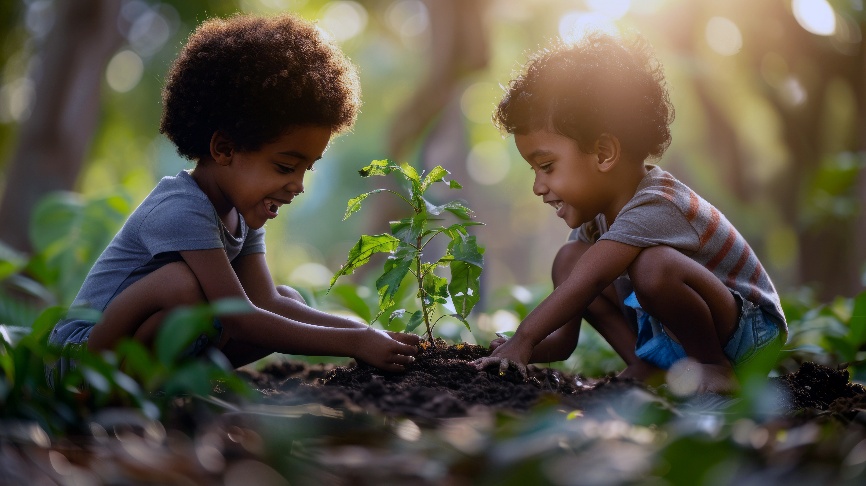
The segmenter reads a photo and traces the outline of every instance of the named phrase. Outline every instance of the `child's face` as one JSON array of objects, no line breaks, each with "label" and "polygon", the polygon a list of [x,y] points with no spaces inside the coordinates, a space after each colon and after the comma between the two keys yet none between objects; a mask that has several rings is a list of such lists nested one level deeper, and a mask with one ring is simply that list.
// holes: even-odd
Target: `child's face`
[{"label": "child's face", "polygon": [[328,144],[332,133],[329,127],[309,126],[299,126],[291,129],[274,141],[264,145],[258,150],[246,152],[234,152],[220,184],[223,194],[231,205],[241,214],[250,228],[255,229],[262,227],[268,220],[276,217],[281,206],[290,203],[294,197],[304,191],[303,178],[316,160],[320,159]]},{"label": "child's face", "polygon": [[563,219],[569,227],[575,228],[588,221],[608,209],[609,199],[602,173],[599,169],[599,154],[588,154],[580,150],[575,140],[547,130],[538,130],[525,134],[515,134],[515,143],[521,155],[531,166],[535,174],[533,192],[542,197],[544,203],[551,205],[556,211],[557,216]]}]

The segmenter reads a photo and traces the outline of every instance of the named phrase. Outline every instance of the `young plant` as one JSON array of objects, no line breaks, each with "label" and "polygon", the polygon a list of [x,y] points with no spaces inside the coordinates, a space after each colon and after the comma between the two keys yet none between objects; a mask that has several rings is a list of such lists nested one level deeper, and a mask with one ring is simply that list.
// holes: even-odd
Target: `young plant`
[{"label": "young plant", "polygon": [[[367,263],[374,253],[389,253],[382,273],[376,281],[378,296],[378,311],[372,322],[395,305],[394,297],[407,275],[411,274],[417,284],[417,295],[421,308],[411,313],[405,331],[414,331],[423,321],[427,338],[433,344],[433,329],[441,317],[450,316],[459,320],[468,328],[467,317],[480,298],[479,287],[483,261],[483,247],[479,247],[474,236],[468,234],[467,227],[483,224],[471,220],[472,211],[459,201],[453,201],[437,206],[427,200],[426,193],[433,183],[447,183],[452,190],[463,187],[455,181],[445,181],[448,171],[439,165],[426,174],[420,174],[408,164],[397,165],[387,160],[376,160],[358,172],[362,177],[399,175],[407,185],[408,195],[389,189],[376,189],[349,200],[343,221],[359,210],[363,201],[372,194],[390,192],[412,208],[412,215],[390,223],[391,234],[363,235],[350,251],[346,262],[330,281],[332,288],[340,276],[352,274],[355,269]],[[435,262],[424,262],[422,258],[425,247],[440,234],[450,238],[445,254]],[[446,226],[439,225],[444,211],[459,217],[459,222]],[[436,304],[446,304],[450,301],[455,313],[436,316]],[[434,272],[441,267],[449,267],[450,281]],[[401,309],[391,312],[390,321],[403,316],[407,310]]]}]

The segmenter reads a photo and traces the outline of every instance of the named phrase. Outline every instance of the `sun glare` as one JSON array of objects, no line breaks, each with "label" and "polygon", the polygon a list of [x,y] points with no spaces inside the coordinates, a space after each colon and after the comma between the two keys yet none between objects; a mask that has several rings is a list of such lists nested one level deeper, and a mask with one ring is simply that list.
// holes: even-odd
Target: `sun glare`
[{"label": "sun glare", "polygon": [[577,41],[583,37],[588,31],[601,31],[613,35],[618,35],[619,31],[611,17],[602,13],[578,11],[574,11],[564,14],[559,23],[559,33],[561,38],[567,43],[572,43]]},{"label": "sun glare", "polygon": [[817,35],[828,36],[833,34],[836,29],[836,17],[835,12],[830,4],[825,0],[793,0],[792,5],[793,14],[798,23],[807,31]]},{"label": "sun glare", "polygon": [[710,19],[707,23],[705,31],[705,36],[708,44],[712,50],[723,56],[730,56],[739,52],[743,46],[743,40],[741,32],[737,25],[731,20],[723,17],[715,16]]},{"label": "sun glare", "polygon": [[631,0],[586,0],[587,6],[595,12],[605,15],[612,19],[619,19],[625,16],[628,12],[631,6]]}]

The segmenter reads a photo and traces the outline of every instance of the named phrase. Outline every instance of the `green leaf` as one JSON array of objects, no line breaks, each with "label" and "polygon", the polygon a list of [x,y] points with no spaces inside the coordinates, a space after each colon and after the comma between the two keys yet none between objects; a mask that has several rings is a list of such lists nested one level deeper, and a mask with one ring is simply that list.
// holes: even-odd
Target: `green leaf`
[{"label": "green leaf", "polygon": [[458,260],[453,260],[450,265],[451,273],[451,281],[448,286],[448,291],[456,313],[466,318],[478,302],[480,298],[480,276],[482,271],[481,267],[473,264]]},{"label": "green leaf", "polygon": [[248,313],[253,311],[253,309],[250,302],[242,298],[225,298],[216,301],[211,304],[211,310],[215,316],[234,315]]},{"label": "green leaf", "polygon": [[424,273],[422,286],[424,299],[423,305],[431,305],[435,303],[439,303],[443,304],[447,302],[448,293],[447,289],[448,283],[446,279],[434,274],[431,270]]},{"label": "green leaf", "polygon": [[378,253],[389,253],[395,250],[400,240],[389,234],[381,234],[372,236],[363,234],[354,247],[350,250],[347,261],[335,275],[331,279],[330,286],[332,287],[340,276],[352,274],[355,269],[367,263],[373,254]]},{"label": "green leaf", "polygon": [[386,189],[377,189],[360,195],[348,201],[347,208],[343,218],[343,221],[347,220],[350,216],[361,209],[361,202],[371,195],[381,192],[386,191]]},{"label": "green leaf", "polygon": [[411,332],[415,330],[423,321],[423,314],[421,310],[416,310],[410,317],[409,321],[406,326],[406,331]]},{"label": "green leaf", "polygon": [[385,264],[383,274],[377,279],[376,284],[379,296],[379,311],[382,312],[386,309],[394,305],[394,296],[408,273],[417,255],[417,251],[413,248],[404,245],[399,247],[388,259]]},{"label": "green leaf", "polygon": [[362,177],[379,176],[384,176],[395,170],[400,169],[390,161],[386,159],[381,160],[374,160],[367,166],[361,169],[359,173]]},{"label": "green leaf", "polygon": [[410,165],[406,163],[400,164],[400,171],[410,183],[410,196],[416,209],[422,207],[423,195],[424,192],[421,186],[421,181],[418,172]]},{"label": "green leaf", "polygon": [[422,234],[427,221],[426,213],[421,212],[409,218],[404,218],[398,221],[391,223],[391,233],[405,244],[416,246]]},{"label": "green leaf", "polygon": [[862,292],[855,297],[853,308],[849,323],[851,338],[855,346],[859,348],[866,340],[866,292]]},{"label": "green leaf", "polygon": [[456,181],[453,180],[449,182],[449,187],[452,189],[460,189],[463,187]]},{"label": "green leaf", "polygon": [[473,212],[461,202],[456,201],[452,201],[442,206],[442,208],[450,212],[456,216],[461,219],[467,220],[472,217]]},{"label": "green leaf", "polygon": [[483,267],[483,255],[484,249],[477,244],[477,240],[475,236],[465,236],[452,241],[449,247],[450,252],[455,260],[465,262],[479,267]]},{"label": "green leaf", "polygon": [[2,242],[0,242],[0,280],[3,280],[22,269],[27,264],[27,256]]},{"label": "green leaf", "polygon": [[332,288],[330,293],[339,299],[339,303],[344,307],[358,316],[362,319],[368,322],[372,319],[372,315],[368,303],[358,295],[357,287],[353,285],[337,285]]},{"label": "green leaf", "polygon": [[158,360],[165,365],[169,366],[176,362],[182,352],[202,334],[213,336],[216,331],[213,326],[213,313],[208,305],[179,308],[171,312],[166,318],[157,336],[155,344],[155,351]]},{"label": "green leaf", "polygon": [[427,188],[432,184],[436,182],[442,181],[445,177],[451,173],[445,169],[441,166],[436,165],[423,179],[421,185],[421,191],[426,192]]},{"label": "green leaf", "polygon": [[458,239],[454,239],[449,246],[449,252],[453,258],[450,264],[451,280],[447,288],[456,312],[464,317],[468,316],[471,311],[480,299],[480,277],[483,266],[483,249],[478,246],[475,236],[462,236]]}]

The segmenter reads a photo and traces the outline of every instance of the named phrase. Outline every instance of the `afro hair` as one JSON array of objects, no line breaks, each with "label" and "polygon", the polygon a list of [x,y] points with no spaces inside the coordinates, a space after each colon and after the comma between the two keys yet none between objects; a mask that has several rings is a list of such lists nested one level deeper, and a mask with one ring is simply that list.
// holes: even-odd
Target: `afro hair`
[{"label": "afro hair", "polygon": [[355,122],[360,106],[360,85],[356,67],[335,44],[312,23],[293,15],[288,14],[272,17],[243,15],[207,20],[194,31],[170,68],[162,93],[163,111],[159,130],[175,144],[180,155],[194,161],[208,154],[210,141],[215,132],[221,131],[233,141],[238,151],[256,150],[294,126],[311,125],[328,127],[335,133],[349,130]]},{"label": "afro hair", "polygon": [[547,129],[576,140],[582,151],[590,153],[601,134],[607,133],[617,137],[625,152],[636,158],[660,157],[671,142],[670,125],[674,118],[674,109],[670,101],[662,68],[648,43],[641,37],[622,39],[598,32],[591,32],[574,44],[558,42],[531,57],[522,73],[510,82],[493,116],[494,123],[503,131],[513,134],[525,134],[535,130]]}]

